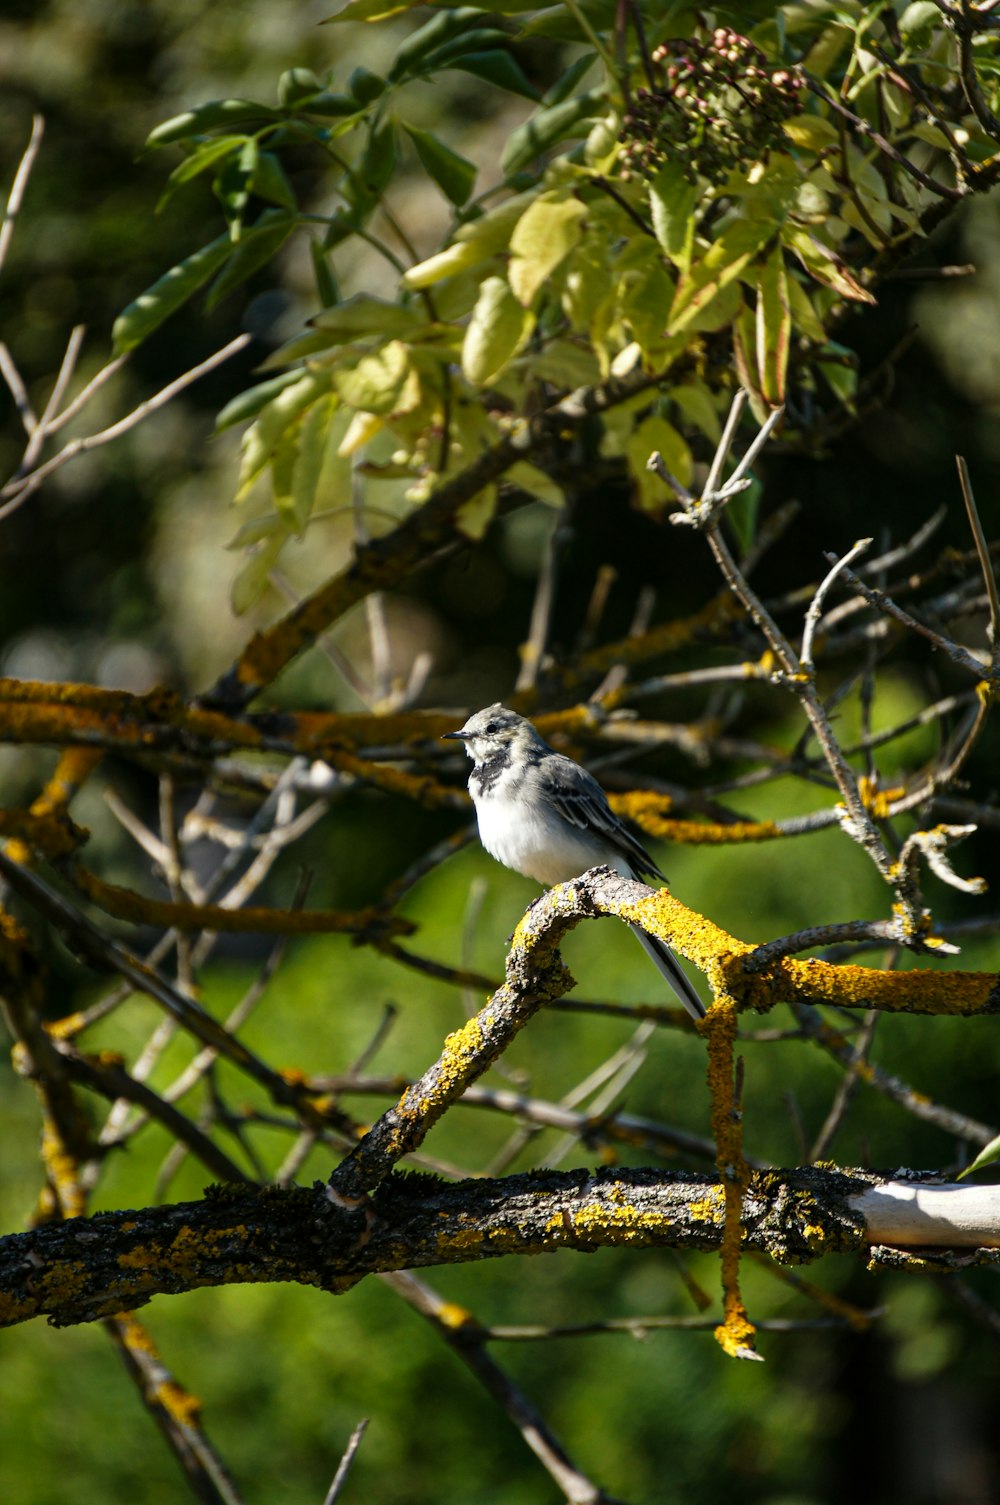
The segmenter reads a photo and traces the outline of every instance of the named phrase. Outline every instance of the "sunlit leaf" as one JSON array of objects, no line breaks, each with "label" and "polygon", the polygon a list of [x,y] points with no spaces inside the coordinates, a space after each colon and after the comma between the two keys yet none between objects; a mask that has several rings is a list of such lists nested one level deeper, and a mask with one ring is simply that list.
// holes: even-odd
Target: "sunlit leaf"
[{"label": "sunlit leaf", "polygon": [[275,397],[284,389],[301,379],[302,371],[295,369],[260,383],[239,394],[228,402],[219,413],[215,423],[215,431],[219,432],[233,425],[253,418]]},{"label": "sunlit leaf", "polygon": [[415,308],[404,306],[359,293],[353,298],[317,313],[309,322],[312,328],[323,332],[332,338],[331,342],[346,342],[369,335],[385,335],[398,336],[414,331],[425,322],[424,315]]},{"label": "sunlit leaf", "polygon": [[156,147],[180,141],[222,127],[231,127],[262,121],[281,119],[279,112],[268,106],[242,99],[227,99],[207,103],[170,119],[154,128],[147,138],[146,147]]},{"label": "sunlit leaf", "polygon": [[528,338],[534,325],[534,317],[516,298],[505,278],[494,276],[484,281],[465,334],[462,352],[462,369],[470,381],[479,386],[485,385],[499,375]]},{"label": "sunlit leaf", "polygon": [[693,460],[689,446],[677,429],[664,418],[654,414],[642,421],[629,435],[625,448],[630,471],[636,483],[639,503],[643,509],[658,512],[670,503],[672,496],[671,490],[657,474],[649,470],[647,462],[654,451],[658,451],[671,474],[685,487],[690,485],[693,474]]},{"label": "sunlit leaf", "polygon": [[791,318],[783,249],[777,242],[758,272],[756,318],[756,355],[761,394],[770,405],[777,406],[784,402],[791,329]]},{"label": "sunlit leaf", "polygon": [[343,400],[353,407],[377,414],[388,414],[395,408],[411,368],[408,347],[400,340],[393,340],[377,351],[363,357],[351,368],[334,370],[333,377],[335,386]]},{"label": "sunlit leaf", "polygon": [[795,253],[811,276],[849,300],[872,304],[876,302],[874,296],[857,281],[838,255],[830,248],[804,230],[796,230],[788,238],[787,243]]},{"label": "sunlit leaf", "polygon": [[997,1136],[986,1145],[970,1164],[959,1173],[957,1179],[962,1180],[978,1170],[996,1162],[1000,1157],[1000,1136]]},{"label": "sunlit leaf", "polygon": [[772,226],[763,220],[738,220],[722,233],[702,258],[681,278],[669,317],[669,332],[677,333],[690,327],[701,312],[727,285],[740,275],[774,233]]},{"label": "sunlit leaf", "polygon": [[650,209],[653,226],[658,242],[666,254],[681,271],[687,271],[690,263],[694,231],[694,212],[697,190],[689,181],[680,163],[667,161],[657,172],[649,184]]},{"label": "sunlit leaf", "polygon": [[255,421],[245,433],[242,440],[239,484],[236,500],[244,499],[263,471],[268,466],[287,432],[312,405],[330,392],[331,378],[329,372],[296,372],[298,379],[278,392],[276,396],[262,408]]},{"label": "sunlit leaf", "polygon": [[518,219],[510,239],[511,260],[509,271],[510,286],[521,303],[528,307],[548,278],[574,247],[581,233],[581,222],[586,212],[586,204],[560,190],[538,196]]},{"label": "sunlit leaf", "polygon": [[498,488],[494,485],[490,485],[477,493],[460,507],[456,514],[456,522],[459,529],[465,536],[474,541],[481,539],[485,533],[495,513],[498,499]]}]

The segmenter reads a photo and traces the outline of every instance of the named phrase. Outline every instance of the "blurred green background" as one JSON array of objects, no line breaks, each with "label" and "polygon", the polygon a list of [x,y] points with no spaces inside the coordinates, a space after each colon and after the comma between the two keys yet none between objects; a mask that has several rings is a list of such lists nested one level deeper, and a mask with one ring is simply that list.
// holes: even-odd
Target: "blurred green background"
[{"label": "blurred green background", "polygon": [[[728,1362],[707,1332],[604,1336],[496,1346],[494,1353],[535,1400],[581,1467],[616,1496],[637,1501],[981,1505],[1000,1497],[1000,1454],[995,1439],[996,1337],[966,1318],[943,1280],[866,1274],[857,1260],[827,1259],[805,1277],[885,1316],[874,1328],[765,1335],[765,1366]],[[331,1],[278,8],[260,0],[10,3],[0,18],[2,180],[9,183],[36,109],[46,116],[46,138],[0,288],[0,331],[35,391],[45,391],[73,323],[86,323],[85,370],[105,359],[114,315],[158,274],[218,231],[208,186],[154,213],[172,157],[140,153],[149,128],[190,105],[232,94],[269,100],[283,68],[383,68],[414,23],[323,29]],[[190,694],[223,670],[251,628],[227,609],[237,434],[210,437],[215,413],[312,308],[307,264],[295,251],[209,315],[196,303],[172,318],[104,395],[100,417],[108,422],[246,327],[258,344],[121,442],[69,467],[0,528],[0,672],[145,689],[160,679]],[[343,1298],[286,1288],[209,1290],[157,1303],[143,1314],[175,1375],[205,1401],[205,1423],[249,1501],[320,1502],[355,1422],[372,1418],[344,1498],[390,1505],[532,1505],[556,1494],[504,1418],[420,1320],[373,1279]],[[915,338],[886,383],[886,401],[818,461],[772,460],[765,504],[800,498],[802,516],[762,569],[762,589],[785,589],[817,574],[823,548],[841,551],[876,524],[900,542],[943,500],[950,506],[946,542],[966,546],[953,454],[967,455],[988,535],[997,534],[1000,469],[1000,199],[973,202],[924,252],[927,263],[977,261],[977,278],[948,284],[887,283],[877,311],[844,330],[870,373],[905,334]],[[18,1505],[175,1505],[188,1493],[99,1328],[55,1333],[38,1323],[0,1335],[0,1495]],[[344,1072],[367,1044],[388,1004],[398,1013],[369,1070],[380,1075],[420,1071],[465,1013],[455,992],[335,938],[294,945],[245,1036],[280,1064]],[[549,514],[535,506],[496,525],[478,551],[436,566],[391,605],[412,641],[436,653],[424,703],[472,707],[510,690]],[[682,899],[749,941],[880,909],[883,895],[860,855],[832,831],[779,847],[656,851]],[[492,1263],[431,1273],[433,1286],[487,1323],[558,1323],[695,1311],[673,1258],[648,1251]],[[583,500],[560,598],[556,637],[571,643],[582,619],[596,561],[617,566],[606,634],[626,631],[638,588],[653,584],[661,618],[695,607],[717,583],[700,541],[674,529],[668,554],[623,491]],[[297,851],[319,869],[309,903],[364,904],[456,818],[371,800],[335,809]],[[998,1113],[996,1023],[899,1018],[881,1022],[875,1058],[933,1097],[989,1123]],[[797,1164],[825,1118],[839,1072],[801,1044],[746,1041],[747,1153],[780,1164]],[[473,879],[487,885],[468,961],[499,976],[505,941],[534,890],[470,847],[421,884],[406,902],[424,953],[454,962]],[[632,1033],[627,1022],[555,1012],[537,1019],[491,1077],[556,1099]],[[830,1150],[841,1165],[955,1167],[962,1154],[954,1142],[869,1093],[860,1098]],[[623,1106],[706,1135],[708,1107],[701,1044],[661,1033]],[[456,76],[414,103],[414,120],[441,126],[464,154],[486,164],[528,107]],[[38,1192],[36,1104],[4,1061],[0,1105],[0,1209],[3,1229],[22,1227]],[[624,931],[586,925],[565,948],[583,998],[659,1001],[657,979]],[[489,1166],[511,1127],[480,1110],[457,1109],[427,1141],[428,1158]],[[143,1203],[167,1143],[154,1129],[109,1165],[94,1209]],[[877,705],[886,724],[950,686],[949,671],[914,651]],[[812,1318],[819,1309],[769,1271],[747,1265],[744,1288],[751,1316]],[[136,860],[90,785],[73,811],[95,833],[89,852],[127,878]],[[331,667],[315,655],[285,678],[280,693],[300,705],[356,704]],[[205,1002],[218,1013],[253,979],[259,954],[230,945],[212,970]],[[38,790],[52,762],[34,750],[0,749],[3,804]],[[749,704],[756,736],[790,746],[801,731],[772,697]],[[134,1053],[156,1020],[141,1002],[106,1026],[104,1044]],[[802,789],[777,786],[740,800],[750,816],[813,808]],[[344,291],[381,291],[379,264],[351,253],[338,268]],[[397,206],[433,244],[438,228],[417,175]],[[17,421],[6,393],[0,394],[0,461],[6,474],[18,455]],[[994,838],[981,834],[963,850],[962,871],[995,873]],[[156,801],[151,779],[117,767],[113,779],[143,809]],[[997,970],[1000,948],[989,941],[963,948],[962,967]],[[168,1188],[171,1199],[200,1195],[206,1175],[187,1165]],[[937,915],[985,913],[988,905],[934,891]],[[85,997],[94,983],[58,950],[52,968]],[[996,737],[985,739],[973,767],[995,791]],[[522,61],[543,88],[559,63],[541,48]],[[656,761],[659,776],[691,782],[695,771],[673,753]],[[517,1165],[545,1163],[558,1139],[538,1135]],[[692,1276],[714,1295],[717,1262],[690,1259]],[[994,1305],[996,1275],[975,1271],[968,1286]],[[329,1170],[319,1153],[299,1173],[305,1183]],[[295,874],[277,877],[273,895],[287,903]],[[329,567],[322,549],[302,570]]]}]

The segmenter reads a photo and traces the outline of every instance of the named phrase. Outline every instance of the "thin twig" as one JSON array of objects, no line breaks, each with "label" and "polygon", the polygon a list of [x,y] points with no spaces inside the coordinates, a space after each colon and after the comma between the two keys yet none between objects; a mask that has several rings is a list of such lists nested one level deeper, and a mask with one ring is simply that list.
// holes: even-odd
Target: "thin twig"
[{"label": "thin twig", "polygon": [[9,250],[16,222],[34,163],[41,145],[45,127],[44,117],[36,113],[33,117],[30,137],[15,174],[0,225],[0,270],[2,268]]}]

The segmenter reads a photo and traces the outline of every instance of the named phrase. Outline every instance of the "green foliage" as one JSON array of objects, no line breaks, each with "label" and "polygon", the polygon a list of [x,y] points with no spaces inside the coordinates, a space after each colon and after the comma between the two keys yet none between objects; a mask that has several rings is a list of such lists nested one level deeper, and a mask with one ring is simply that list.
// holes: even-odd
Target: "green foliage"
[{"label": "green foliage", "polygon": [[[617,9],[608,2],[539,11],[518,2],[441,9],[403,40],[385,76],[359,65],[339,82],[296,68],[281,77],[277,108],[236,98],[203,105],[153,130],[148,145],[181,147],[186,157],[171,173],[164,202],[211,173],[229,232],[167,273],[125,311],[115,329],[118,349],[133,348],[214,275],[210,303],[230,293],[321,215],[299,206],[282,162],[307,147],[326,157],[335,207],[325,215],[324,255],[312,241],[320,305],[336,304],[338,282],[326,258],[358,235],[381,237],[376,218],[407,168],[399,153],[400,131],[454,211],[441,247],[399,271],[395,305],[362,298],[344,310],[351,327],[320,317],[283,355],[310,376],[297,388],[326,394],[308,421],[283,391],[255,411],[238,495],[271,473],[271,561],[321,504],[319,453],[339,416],[341,457],[371,451],[396,501],[411,505],[522,418],[544,380],[550,397],[577,384],[584,356],[600,380],[640,369],[684,387],[708,362],[717,373],[731,363],[761,416],[793,395],[821,408],[853,405],[855,366],[833,335],[848,306],[872,302],[875,259],[897,261],[942,200],[934,176],[953,172],[955,130],[966,144],[966,172],[992,148],[974,116],[952,106],[952,134],[942,133],[939,64],[946,33],[933,8],[909,7],[900,24],[907,60],[922,88],[906,89],[876,48],[879,8],[854,15],[828,7],[764,10],[749,37],[664,3],[643,8],[645,35],[615,33]],[[437,133],[410,119],[412,103],[445,69],[465,68],[502,93],[538,99],[516,51],[530,37],[536,47],[573,39],[580,53],[505,143],[501,181],[474,195],[476,168]],[[675,459],[715,435],[726,376],[711,397],[676,412]],[[357,0],[332,19],[376,24],[410,7]],[[622,447],[642,506],[657,505],[637,439]],[[485,408],[474,443],[460,414],[474,404]],[[497,497],[492,488],[472,503],[481,529]],[[977,61],[986,73],[993,53],[982,47]],[[248,221],[258,200],[273,205]],[[874,117],[888,150],[872,137]]]}]

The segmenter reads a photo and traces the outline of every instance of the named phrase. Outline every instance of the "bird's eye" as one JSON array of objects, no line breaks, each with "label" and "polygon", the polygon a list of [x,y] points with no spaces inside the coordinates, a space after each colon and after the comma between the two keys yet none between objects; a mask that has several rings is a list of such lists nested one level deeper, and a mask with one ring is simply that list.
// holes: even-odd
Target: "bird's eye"
[{"label": "bird's eye", "polygon": [[490,721],[485,728],[485,735],[491,735],[496,734],[499,729],[499,723],[495,721]]}]

